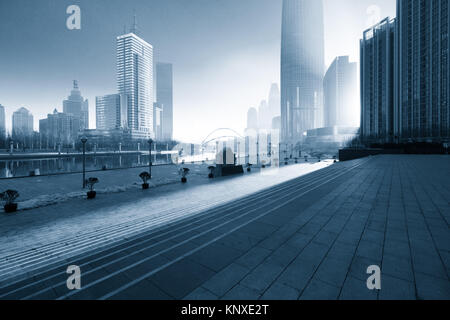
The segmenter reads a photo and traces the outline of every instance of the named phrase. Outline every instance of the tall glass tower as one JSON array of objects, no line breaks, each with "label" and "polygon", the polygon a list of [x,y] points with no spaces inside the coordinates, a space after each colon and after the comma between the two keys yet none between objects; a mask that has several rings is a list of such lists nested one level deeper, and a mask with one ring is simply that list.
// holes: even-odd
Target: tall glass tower
[{"label": "tall glass tower", "polygon": [[160,106],[162,106],[162,139],[165,141],[171,141],[173,138],[173,77],[172,64],[168,63],[157,63],[156,68],[157,72],[156,73],[157,100]]},{"label": "tall glass tower", "polygon": [[148,43],[136,35],[137,34],[136,22],[130,33],[117,37],[117,77],[118,93],[121,95],[128,95],[128,127],[134,132],[149,136],[153,136],[153,47]]},{"label": "tall glass tower", "polygon": [[282,23],[281,64],[281,132],[283,142],[295,142],[300,141],[307,130],[322,126],[323,120],[322,108],[323,92],[324,58],[324,36],[323,5],[322,0],[283,0]]},{"label": "tall glass tower", "polygon": [[397,3],[398,35],[398,95],[399,129],[398,135],[401,141],[405,142],[412,141],[433,141],[437,142],[450,141],[450,10],[449,0],[418,1],[400,0]]}]

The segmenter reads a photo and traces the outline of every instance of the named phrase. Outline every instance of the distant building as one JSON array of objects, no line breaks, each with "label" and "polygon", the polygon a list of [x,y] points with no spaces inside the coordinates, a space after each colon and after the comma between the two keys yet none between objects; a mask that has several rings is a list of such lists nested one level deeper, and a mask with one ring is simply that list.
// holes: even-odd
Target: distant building
[{"label": "distant building", "polygon": [[450,5],[448,0],[419,1],[403,0],[397,0],[398,43],[398,119],[398,137],[403,142],[425,142],[429,141],[438,142],[450,141],[450,22]]},{"label": "distant building", "polygon": [[321,127],[323,122],[322,107],[324,64],[324,29],[323,6],[322,0],[283,0],[282,17],[281,62],[281,137],[283,142],[297,142],[302,140],[306,131],[314,128]]},{"label": "distant building", "polygon": [[308,130],[307,133],[304,146],[307,150],[309,148],[317,150],[332,150],[344,147],[353,139],[355,138],[358,132],[358,127],[339,127],[333,126],[331,127],[327,127]]},{"label": "distant building", "polygon": [[132,29],[129,33],[117,37],[117,85],[119,94],[128,96],[127,117],[128,128],[132,131],[135,131],[135,135],[148,137],[153,136],[153,47],[143,39],[136,35],[137,31],[136,21]]},{"label": "distant building", "polygon": [[266,100],[263,100],[260,104],[258,111],[258,128],[261,129],[270,130],[272,122],[272,118],[273,118]]},{"label": "distant building", "polygon": [[258,113],[256,109],[255,108],[251,108],[248,110],[247,117],[247,129],[252,129],[257,130],[258,128]]},{"label": "distant building", "polygon": [[4,148],[6,136],[6,124],[5,107],[0,104],[0,146]]},{"label": "distant building", "polygon": [[78,81],[74,79],[73,84],[73,88],[70,94],[67,99],[63,101],[63,113],[67,114],[71,114],[76,117],[77,117],[81,120],[79,122],[80,126],[79,130],[89,129],[89,103],[87,99],[85,100],[82,96],[78,86]]},{"label": "distant building", "polygon": [[162,106],[158,103],[154,103],[153,111],[154,109],[153,119],[154,123],[153,124],[155,136],[156,141],[167,141],[167,139],[165,139],[164,132],[164,114]]},{"label": "distant building", "polygon": [[385,143],[394,141],[396,120],[395,105],[395,78],[394,74],[395,52],[395,42],[396,20],[387,18],[364,32],[363,37],[360,43],[361,101],[361,137],[364,141],[369,142]]},{"label": "distant building", "polygon": [[[171,141],[173,138],[173,68],[172,64],[168,63],[157,63],[156,68],[156,82],[157,102],[159,106],[162,110],[162,134],[160,139],[166,141]],[[157,131],[155,128],[155,132]]]},{"label": "distant building", "polygon": [[12,118],[12,135],[13,139],[20,140],[23,138],[32,136],[34,129],[33,116],[28,109],[22,107],[13,113]]},{"label": "distant building", "polygon": [[342,127],[351,126],[358,126],[358,120],[355,121],[355,113],[359,113],[359,106],[358,95],[359,89],[357,83],[357,62],[351,63],[348,56],[336,57],[332,63],[326,73],[324,79],[324,121],[325,127],[342,126]]},{"label": "distant building", "polygon": [[274,117],[272,120],[272,129],[275,130],[280,130],[281,128],[281,118],[279,115],[278,117]]},{"label": "distant building", "polygon": [[273,83],[271,86],[268,101],[268,105],[271,119],[280,116],[281,112],[280,107],[280,99],[281,99],[280,95],[280,91],[277,83]]},{"label": "distant building", "polygon": [[96,129],[101,130],[128,129],[128,125],[127,121],[128,121],[128,95],[112,94],[110,95],[100,96],[96,97]]},{"label": "distant building", "polygon": [[62,113],[58,112],[56,108],[52,114],[48,114],[46,119],[41,119],[39,122],[39,131],[41,139],[41,146],[48,148],[55,148],[59,145],[64,146],[71,145],[77,140],[80,126],[81,119],[79,117],[72,114]]}]

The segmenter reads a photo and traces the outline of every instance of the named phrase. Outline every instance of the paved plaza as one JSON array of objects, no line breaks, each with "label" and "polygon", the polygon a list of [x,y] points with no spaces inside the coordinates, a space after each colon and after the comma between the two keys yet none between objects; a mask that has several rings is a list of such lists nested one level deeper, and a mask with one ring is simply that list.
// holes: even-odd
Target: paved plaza
[{"label": "paved plaza", "polygon": [[[0,299],[276,299],[450,299],[450,156],[384,155],[335,164],[301,177],[287,181],[236,200],[209,208],[191,216],[127,238],[115,245],[69,258],[25,279],[0,288]],[[68,265],[78,265],[81,270],[81,289],[70,291],[66,285]],[[374,265],[381,267],[381,290],[369,290],[367,286],[367,268]]]}]

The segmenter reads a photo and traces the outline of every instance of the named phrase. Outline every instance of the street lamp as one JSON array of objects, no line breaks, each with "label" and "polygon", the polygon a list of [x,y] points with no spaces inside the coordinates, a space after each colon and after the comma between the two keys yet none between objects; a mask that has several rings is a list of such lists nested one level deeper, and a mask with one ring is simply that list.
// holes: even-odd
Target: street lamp
[{"label": "street lamp", "polygon": [[148,179],[151,179],[152,175],[152,154],[151,156],[152,149],[152,145],[154,141],[150,138],[148,141],[149,147],[149,172],[150,178]]},{"label": "street lamp", "polygon": [[83,145],[83,189],[86,188],[85,171],[86,161],[85,157],[86,147],[86,143],[88,139],[84,136],[81,139],[81,141]]}]

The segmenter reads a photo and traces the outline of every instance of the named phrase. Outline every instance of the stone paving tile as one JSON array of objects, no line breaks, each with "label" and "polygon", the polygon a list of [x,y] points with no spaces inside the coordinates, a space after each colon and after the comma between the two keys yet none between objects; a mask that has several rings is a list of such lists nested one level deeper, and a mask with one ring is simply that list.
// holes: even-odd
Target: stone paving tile
[{"label": "stone paving tile", "polygon": [[250,270],[236,263],[233,263],[215,275],[210,279],[201,285],[206,289],[220,298],[222,296],[241,281],[250,271]]},{"label": "stone paving tile", "polygon": [[381,260],[378,260],[371,258],[356,256],[353,260],[350,267],[349,272],[349,276],[362,281],[366,281],[369,276],[367,273],[367,268],[370,266],[375,265],[380,266],[381,264]]},{"label": "stone paving tile", "polygon": [[414,275],[412,267],[411,261],[394,255],[388,254],[384,254],[381,269],[383,275],[387,275],[410,282],[414,283]]},{"label": "stone paving tile", "polygon": [[381,290],[379,290],[379,300],[415,300],[416,298],[414,283],[397,278],[391,277],[384,274],[381,279]]},{"label": "stone paving tile", "polygon": [[299,300],[336,300],[339,296],[340,288],[333,286],[318,279],[312,279],[312,280],[303,292]]},{"label": "stone paving tile", "polygon": [[450,282],[442,279],[418,272],[416,272],[415,277],[417,292],[418,299],[433,300],[450,300]]},{"label": "stone paving tile", "polygon": [[317,264],[313,262],[308,260],[296,259],[292,264],[287,267],[279,277],[277,281],[284,285],[297,289],[300,293],[305,288],[317,268]]},{"label": "stone paving tile", "polygon": [[261,300],[297,300],[299,295],[299,292],[295,289],[291,287],[285,285],[276,281],[268,288],[261,298]]},{"label": "stone paving tile", "polygon": [[271,261],[265,261],[257,267],[239,283],[243,285],[259,293],[259,294],[263,294],[266,289],[271,285],[280,274],[284,268],[278,264]]},{"label": "stone paving tile", "polygon": [[253,269],[254,268],[262,262],[272,251],[258,246],[255,246],[249,251],[238,259],[237,258],[236,263],[249,269]]},{"label": "stone paving tile", "polygon": [[218,272],[227,266],[240,257],[243,253],[243,251],[239,250],[216,243],[213,243],[191,255],[190,259],[216,272]]},{"label": "stone paving tile", "polygon": [[378,294],[377,290],[368,290],[366,280],[365,281],[349,276],[346,280],[339,295],[339,299],[344,300],[376,300]]},{"label": "stone paving tile", "polygon": [[184,259],[179,262],[170,266],[148,278],[153,283],[162,290],[176,299],[181,299],[212,277],[215,273],[211,270],[189,259]]},{"label": "stone paving tile", "polygon": [[199,287],[185,297],[184,300],[217,300],[218,298],[218,296],[214,295],[214,294],[207,290],[202,287]]},{"label": "stone paving tile", "polygon": [[238,285],[231,289],[223,298],[222,296],[222,300],[255,300],[259,299],[260,295],[257,291],[249,288],[242,285]]},{"label": "stone paving tile", "polygon": [[348,260],[331,258],[332,257],[326,257],[319,267],[313,278],[317,278],[317,279],[339,288],[342,286],[346,278],[351,262],[348,258]]},{"label": "stone paving tile", "polygon": [[380,262],[382,258],[383,248],[382,246],[374,242],[363,240],[361,240],[358,246],[356,253],[358,256],[376,260]]},{"label": "stone paving tile", "polygon": [[149,281],[144,280],[128,288],[109,298],[111,300],[169,300],[173,299],[173,298],[161,290]]}]

